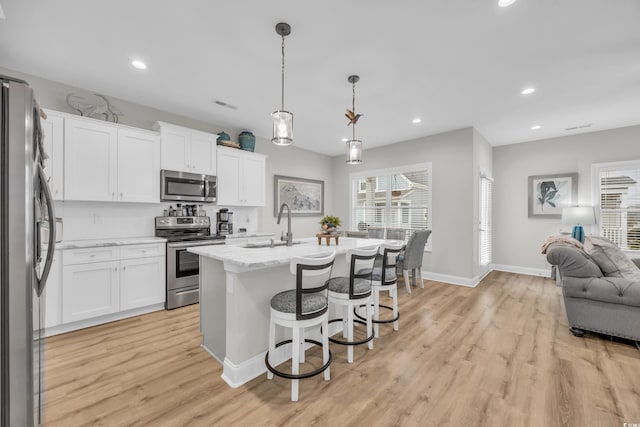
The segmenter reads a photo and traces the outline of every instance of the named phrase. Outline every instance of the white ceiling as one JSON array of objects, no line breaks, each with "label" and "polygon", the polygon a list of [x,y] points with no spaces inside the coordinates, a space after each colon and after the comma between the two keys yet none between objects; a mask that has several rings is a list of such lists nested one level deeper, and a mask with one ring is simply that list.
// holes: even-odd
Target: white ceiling
[{"label": "white ceiling", "polygon": [[[365,141],[364,149],[474,125],[494,146],[630,125],[640,124],[640,0],[518,0],[512,7],[498,8],[496,0],[406,0],[399,2],[360,0],[310,2],[295,0],[204,1],[128,0],[93,1],[79,0],[33,1],[1,0],[6,19],[0,21],[0,66],[5,67],[209,122],[252,130],[258,135],[271,138],[270,114],[280,103],[280,39],[273,27],[281,20],[292,25],[292,34],[286,38],[286,109],[293,112],[295,145],[332,156],[344,153],[343,137],[351,136],[344,113],[351,104],[351,87],[346,76],[359,73],[361,80],[356,86],[356,111],[364,114],[357,127],[357,137]],[[149,68],[142,72],[129,65],[132,58],[145,60]],[[234,111],[213,104],[214,98],[240,107]],[[519,91],[533,85],[538,91],[526,98]],[[568,131],[564,128],[592,123],[590,128]],[[414,117],[422,117],[422,124],[411,124]],[[529,128],[536,124],[543,126],[535,132]]]}]

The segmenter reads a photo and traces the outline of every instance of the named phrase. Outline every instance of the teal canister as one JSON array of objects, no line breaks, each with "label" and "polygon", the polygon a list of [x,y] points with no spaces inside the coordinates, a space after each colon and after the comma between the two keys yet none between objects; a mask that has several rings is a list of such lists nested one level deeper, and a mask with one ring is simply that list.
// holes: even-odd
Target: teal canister
[{"label": "teal canister", "polygon": [[241,149],[244,150],[253,152],[255,148],[255,137],[253,133],[249,131],[244,131],[240,133],[238,138],[240,146]]},{"label": "teal canister", "polygon": [[230,141],[230,137],[226,132],[222,131],[223,132],[218,133],[218,136],[216,140],[218,145],[222,145],[220,144],[224,141]]}]

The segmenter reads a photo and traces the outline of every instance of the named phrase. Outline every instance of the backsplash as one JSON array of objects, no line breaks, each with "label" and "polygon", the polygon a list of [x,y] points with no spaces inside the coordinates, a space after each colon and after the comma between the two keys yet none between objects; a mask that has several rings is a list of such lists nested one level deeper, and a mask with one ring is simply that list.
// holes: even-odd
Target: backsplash
[{"label": "backsplash", "polygon": [[[174,204],[168,203],[147,204],[131,203],[87,202],[55,201],[56,216],[63,218],[64,227],[63,236],[64,241],[110,238],[137,237],[146,237],[154,235],[154,217],[163,215],[163,210]],[[234,231],[245,227],[249,232],[257,231],[258,213],[258,208],[242,207],[229,207],[230,211],[234,212]],[[207,215],[211,217],[213,233],[215,230],[216,211],[226,206],[210,205],[204,205]]]}]

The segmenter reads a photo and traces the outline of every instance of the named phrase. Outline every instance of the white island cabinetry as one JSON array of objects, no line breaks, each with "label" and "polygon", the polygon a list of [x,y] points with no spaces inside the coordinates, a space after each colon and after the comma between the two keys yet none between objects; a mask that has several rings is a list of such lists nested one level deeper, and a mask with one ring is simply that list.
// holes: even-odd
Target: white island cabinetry
[{"label": "white island cabinetry", "polygon": [[217,147],[218,175],[218,204],[226,206],[265,206],[265,184],[266,162],[266,156],[233,148],[223,147]]},{"label": "white island cabinetry", "polygon": [[[223,364],[223,379],[232,387],[240,386],[266,371],[264,357],[268,347],[270,300],[278,292],[295,288],[295,280],[289,269],[290,260],[296,256],[317,256],[337,252],[332,275],[346,275],[348,270],[344,256],[349,248],[369,247],[381,244],[383,240],[343,238],[338,246],[318,245],[317,238],[307,238],[290,247],[282,246],[259,248],[247,248],[242,245],[220,245],[189,248],[190,252],[200,255],[200,310],[202,345],[211,355]],[[290,357],[283,346],[274,357],[274,361],[283,361]],[[331,325],[330,334],[340,330],[338,322]],[[310,337],[315,331],[309,331]]]}]

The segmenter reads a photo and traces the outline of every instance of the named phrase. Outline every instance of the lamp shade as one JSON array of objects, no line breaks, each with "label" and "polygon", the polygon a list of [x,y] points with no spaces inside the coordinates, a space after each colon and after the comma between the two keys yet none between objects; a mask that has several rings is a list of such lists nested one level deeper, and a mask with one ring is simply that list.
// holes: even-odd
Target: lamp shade
[{"label": "lamp shade", "polygon": [[562,223],[567,224],[590,225],[596,223],[595,218],[594,210],[592,206],[582,206],[580,207],[571,207],[563,208],[562,213]]},{"label": "lamp shade", "polygon": [[347,149],[347,158],[346,163],[351,164],[358,164],[362,163],[362,141],[353,139],[346,142]]},{"label": "lamp shade", "polygon": [[285,146],[291,145],[293,142],[293,114],[287,111],[280,110],[272,112],[273,124],[273,137],[271,141],[276,145]]}]

